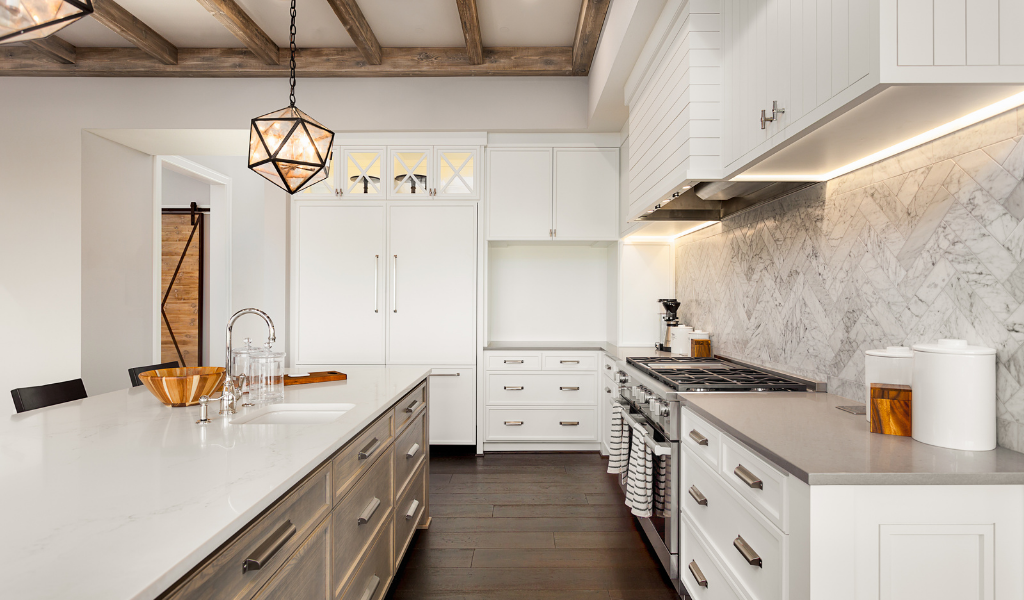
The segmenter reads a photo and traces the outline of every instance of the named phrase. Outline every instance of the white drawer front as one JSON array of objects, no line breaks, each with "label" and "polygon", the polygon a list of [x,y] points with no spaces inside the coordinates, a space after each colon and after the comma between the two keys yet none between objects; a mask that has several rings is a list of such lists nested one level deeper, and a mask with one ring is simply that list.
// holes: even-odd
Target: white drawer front
[{"label": "white drawer front", "polygon": [[723,478],[758,510],[783,531],[788,533],[788,524],[785,517],[786,489],[785,480],[786,476],[744,448],[738,443],[723,436],[720,472]]},{"label": "white drawer front", "polygon": [[533,371],[541,369],[541,353],[523,354],[518,353],[514,354],[501,354],[487,353],[487,369],[496,371],[499,370],[522,370]]},{"label": "white drawer front", "polygon": [[[680,556],[680,579],[692,598],[696,600],[740,600],[740,596],[736,593],[717,566],[712,560],[708,551],[699,540],[689,524],[684,521],[682,525],[682,550]],[[705,585],[701,585],[702,580]]]},{"label": "white drawer front", "polygon": [[488,405],[549,405],[582,404],[596,406],[595,376],[591,374],[562,373],[554,374],[520,374],[490,373],[488,377]]},{"label": "white drawer front", "polygon": [[597,360],[595,354],[583,354],[569,355],[544,353],[543,358],[543,370],[564,370],[593,371],[597,370]]},{"label": "white drawer front", "polygon": [[[728,489],[718,473],[712,471],[688,451],[684,451],[684,474],[680,491],[683,512],[689,517],[694,527],[702,533],[720,560],[755,600],[784,600],[784,575],[787,568],[785,535],[745,502]],[[739,549],[744,543],[754,553],[747,555],[757,563],[752,565]]]},{"label": "white drawer front", "polygon": [[597,410],[590,408],[559,408],[555,409],[537,408],[489,408],[487,415],[487,441],[597,441]]},{"label": "white drawer front", "polygon": [[609,379],[614,382],[616,381],[616,369],[614,360],[607,355],[601,354],[601,363],[602,365],[600,369],[603,374]]},{"label": "white drawer front", "polygon": [[683,413],[681,438],[683,446],[688,448],[714,469],[718,469],[722,436],[718,430],[688,410],[684,410]]}]

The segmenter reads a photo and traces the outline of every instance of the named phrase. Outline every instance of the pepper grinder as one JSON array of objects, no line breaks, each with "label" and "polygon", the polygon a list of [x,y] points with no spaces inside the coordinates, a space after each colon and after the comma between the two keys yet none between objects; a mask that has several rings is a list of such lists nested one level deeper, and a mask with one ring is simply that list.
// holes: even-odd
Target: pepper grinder
[{"label": "pepper grinder", "polygon": [[205,425],[213,421],[209,417],[209,411],[208,406],[210,399],[208,395],[204,395],[199,398],[200,410],[200,417],[198,421],[195,422],[198,424]]}]

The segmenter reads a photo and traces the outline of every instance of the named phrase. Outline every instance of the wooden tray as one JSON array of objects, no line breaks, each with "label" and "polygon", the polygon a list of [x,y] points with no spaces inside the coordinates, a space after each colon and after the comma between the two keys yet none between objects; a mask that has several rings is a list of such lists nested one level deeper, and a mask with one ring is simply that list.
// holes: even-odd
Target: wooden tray
[{"label": "wooden tray", "polygon": [[285,375],[284,382],[285,386],[347,380],[347,374],[336,371],[324,371],[320,372],[311,372],[305,376],[299,376]]}]

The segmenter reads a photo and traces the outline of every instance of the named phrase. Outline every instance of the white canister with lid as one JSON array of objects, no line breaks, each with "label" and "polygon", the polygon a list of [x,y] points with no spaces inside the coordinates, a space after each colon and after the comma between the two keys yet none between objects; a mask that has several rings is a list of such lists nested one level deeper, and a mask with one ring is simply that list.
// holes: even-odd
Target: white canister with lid
[{"label": "white canister with lid", "polygon": [[866,420],[870,423],[870,389],[872,384],[906,385],[911,387],[913,379],[914,352],[908,347],[890,346],[884,349],[874,349],[865,351],[865,392]]},{"label": "white canister with lid", "polygon": [[691,326],[679,325],[673,330],[671,346],[673,352],[671,353],[687,357],[690,356],[690,334],[693,330]]},{"label": "white canister with lid", "polygon": [[913,439],[927,444],[959,450],[982,451],[993,450],[996,446],[996,378],[995,349],[968,345],[966,340],[941,339],[935,344],[919,344],[913,346],[914,355],[912,425]]}]

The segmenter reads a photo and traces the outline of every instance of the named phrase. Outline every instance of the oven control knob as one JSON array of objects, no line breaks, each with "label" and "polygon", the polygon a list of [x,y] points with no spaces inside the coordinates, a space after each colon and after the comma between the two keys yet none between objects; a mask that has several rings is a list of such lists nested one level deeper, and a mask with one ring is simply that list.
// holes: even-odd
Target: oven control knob
[{"label": "oven control knob", "polygon": [[645,403],[655,403],[658,401],[658,397],[654,394],[648,391],[645,395],[644,400]]}]

